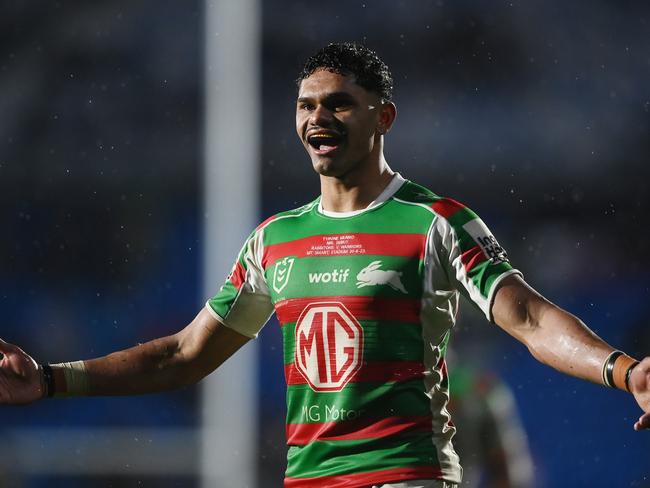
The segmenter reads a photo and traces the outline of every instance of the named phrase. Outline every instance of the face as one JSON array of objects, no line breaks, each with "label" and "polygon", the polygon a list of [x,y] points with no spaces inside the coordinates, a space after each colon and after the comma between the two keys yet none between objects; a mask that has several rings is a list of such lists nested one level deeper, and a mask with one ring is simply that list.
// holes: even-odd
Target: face
[{"label": "face", "polygon": [[342,75],[323,70],[318,70],[300,83],[296,111],[296,130],[311,159],[315,170],[320,174],[326,176],[341,177],[370,159],[378,150],[378,142],[383,131],[382,102],[379,96],[356,84],[353,75]]}]

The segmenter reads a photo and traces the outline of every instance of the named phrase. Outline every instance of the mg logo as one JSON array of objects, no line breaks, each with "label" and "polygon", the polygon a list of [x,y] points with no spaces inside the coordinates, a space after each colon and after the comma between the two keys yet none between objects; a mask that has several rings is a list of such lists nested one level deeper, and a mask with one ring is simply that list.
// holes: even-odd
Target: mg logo
[{"label": "mg logo", "polygon": [[296,331],[295,364],[314,391],[340,391],[348,382],[361,366],[363,350],[363,331],[359,323],[345,306],[339,302],[321,302],[308,305],[302,312],[296,324]]}]

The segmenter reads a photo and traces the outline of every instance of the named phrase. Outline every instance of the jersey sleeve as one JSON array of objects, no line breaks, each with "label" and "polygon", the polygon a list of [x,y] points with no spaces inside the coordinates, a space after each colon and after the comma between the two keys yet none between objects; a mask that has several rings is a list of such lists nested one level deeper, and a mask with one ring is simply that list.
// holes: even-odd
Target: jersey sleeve
[{"label": "jersey sleeve", "polygon": [[206,308],[212,315],[226,326],[247,337],[255,338],[270,317],[274,310],[269,291],[264,275],[261,263],[262,251],[262,230],[257,230],[251,234],[243,246],[235,263],[225,283],[217,294],[206,302]]},{"label": "jersey sleeve", "polygon": [[438,216],[432,236],[434,246],[440,262],[445,269],[450,285],[475,303],[489,321],[493,321],[491,310],[497,285],[507,276],[522,273],[511,265],[507,254],[481,219],[470,209],[452,199],[444,198],[432,205]]}]

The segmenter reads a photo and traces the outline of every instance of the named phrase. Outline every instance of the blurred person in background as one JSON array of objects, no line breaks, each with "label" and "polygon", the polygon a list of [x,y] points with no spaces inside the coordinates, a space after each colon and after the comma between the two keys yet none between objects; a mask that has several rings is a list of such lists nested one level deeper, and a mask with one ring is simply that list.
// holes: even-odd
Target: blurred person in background
[{"label": "blurred person in background", "polygon": [[534,487],[533,462],[528,444],[527,435],[523,427],[513,393],[510,388],[496,373],[485,367],[475,367],[468,361],[460,361],[455,350],[448,350],[448,360],[450,373],[449,402],[449,410],[457,430],[453,440],[463,466],[463,486],[474,488],[530,488]]},{"label": "blurred person in background", "polygon": [[247,240],[224,287],[183,331],[100,358],[52,365],[38,363],[18,347],[0,340],[0,402],[18,405],[57,395],[130,395],[157,392],[191,385],[209,374],[258,333],[274,309],[283,327],[288,398],[288,462],[286,486],[454,487],[461,482],[462,470],[452,444],[455,429],[447,412],[449,388],[445,356],[461,293],[473,301],[488,319],[525,344],[538,360],[567,374],[631,392],[644,412],[635,425],[636,430],[650,428],[650,357],[639,362],[606,344],[577,319],[537,294],[510,264],[506,253],[476,214],[454,200],[441,197],[391,171],[383,152],[384,137],[392,126],[397,112],[392,99],[392,78],[386,65],[371,50],[356,44],[333,44],[308,59],[299,78],[296,129],[321,180],[321,197],[302,207],[276,215],[259,226]]}]

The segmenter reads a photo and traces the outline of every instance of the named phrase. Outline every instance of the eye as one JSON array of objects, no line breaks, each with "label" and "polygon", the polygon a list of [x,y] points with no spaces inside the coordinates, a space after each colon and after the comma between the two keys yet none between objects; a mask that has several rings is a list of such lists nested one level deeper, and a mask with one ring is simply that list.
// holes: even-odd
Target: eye
[{"label": "eye", "polygon": [[314,106],[313,104],[309,103],[302,103],[300,104],[299,105],[299,109],[305,111],[313,111],[315,107]]}]

